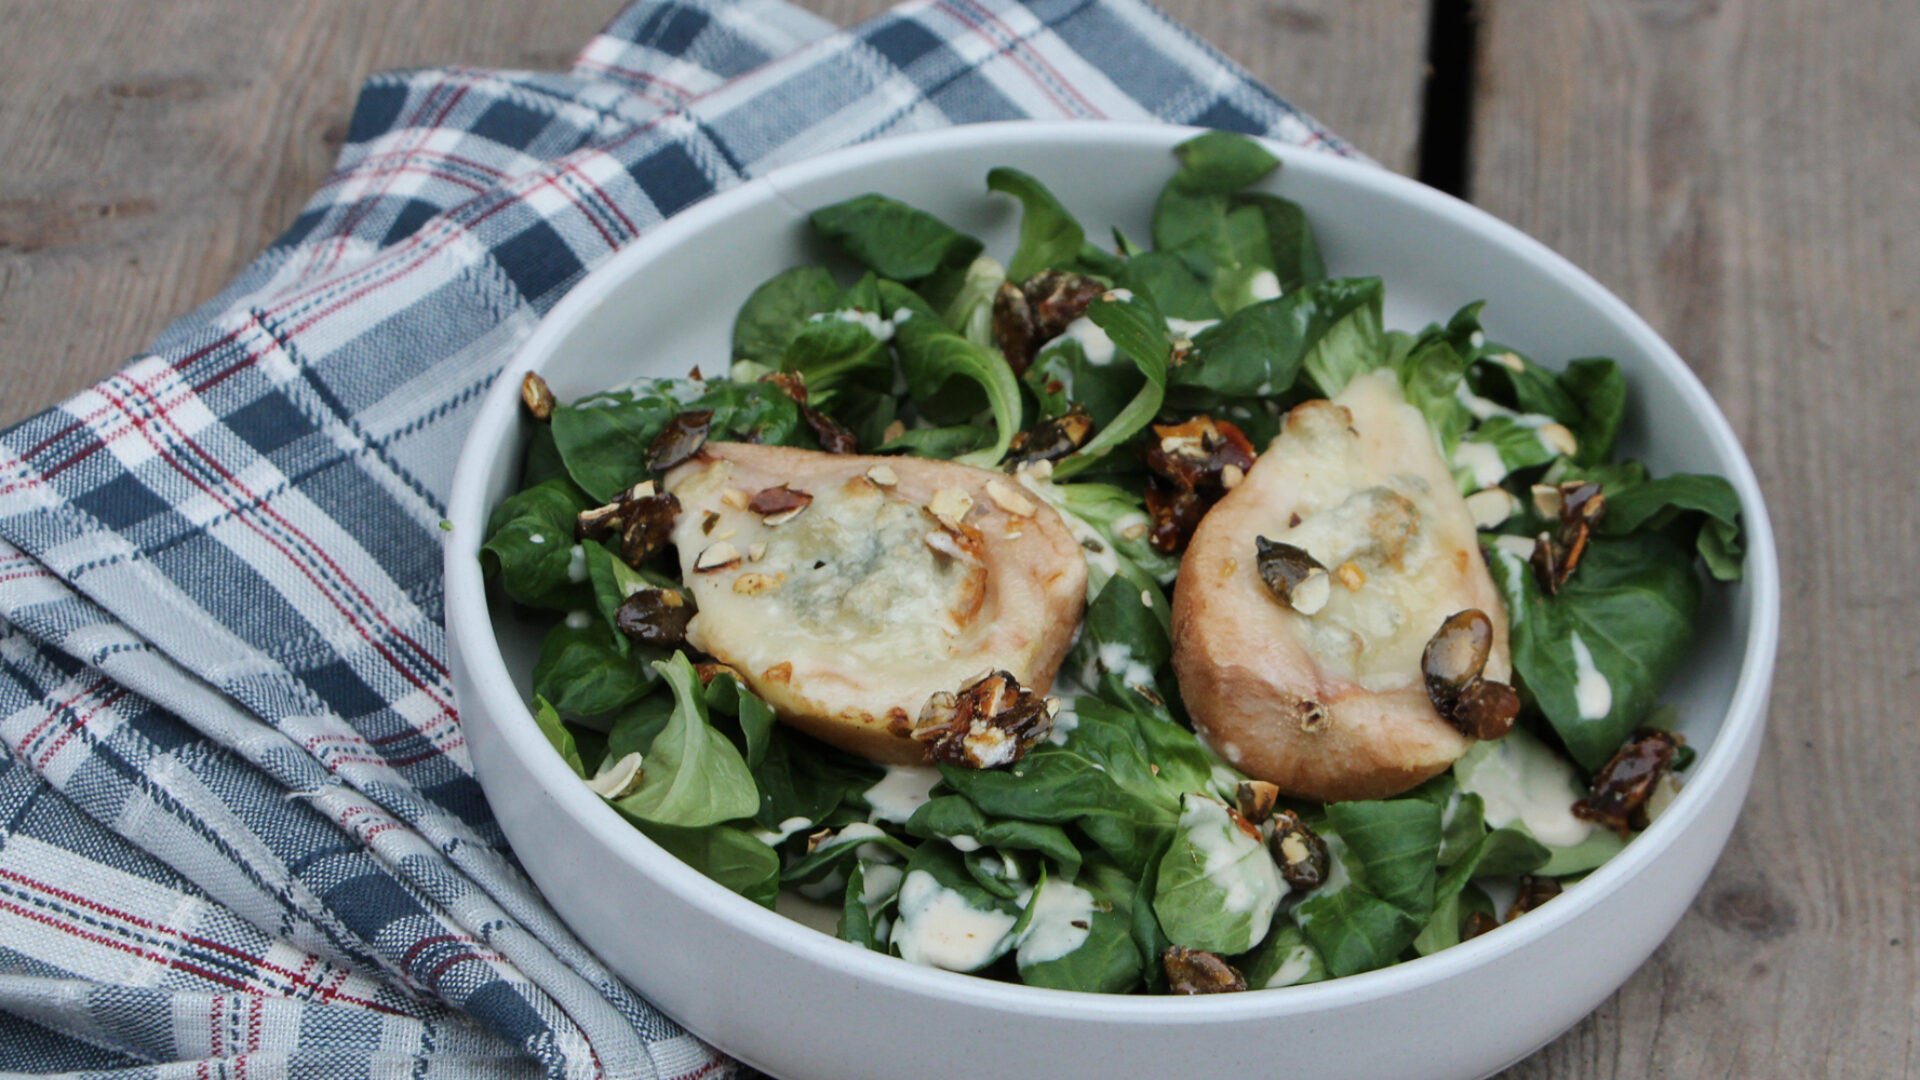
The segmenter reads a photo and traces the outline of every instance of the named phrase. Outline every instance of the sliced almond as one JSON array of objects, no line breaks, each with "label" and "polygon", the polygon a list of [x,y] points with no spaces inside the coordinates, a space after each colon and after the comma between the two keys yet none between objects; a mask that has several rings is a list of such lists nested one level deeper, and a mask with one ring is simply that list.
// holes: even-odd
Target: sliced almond
[{"label": "sliced almond", "polygon": [[1356,591],[1366,583],[1367,576],[1364,570],[1354,562],[1349,561],[1343,563],[1333,571],[1333,576],[1350,591]]},{"label": "sliced almond", "polygon": [[885,464],[878,464],[868,469],[865,474],[874,484],[885,487],[891,487],[898,484],[898,476],[893,468]]},{"label": "sliced almond", "polygon": [[752,562],[757,562],[764,558],[766,550],[766,544],[759,542],[755,542],[749,545],[748,552],[748,560]]},{"label": "sliced almond", "polygon": [[882,444],[893,442],[905,434],[907,426],[901,421],[897,419],[888,424],[882,432]]},{"label": "sliced almond", "polygon": [[614,762],[604,763],[594,777],[585,781],[590,790],[610,800],[617,800],[629,794],[636,788],[643,777],[643,756],[637,752],[630,752]]},{"label": "sliced almond", "polygon": [[1465,502],[1477,529],[1490,530],[1505,522],[1518,508],[1518,500],[1503,488],[1494,487],[1481,490],[1466,497]]},{"label": "sliced almond", "polygon": [[636,500],[653,497],[656,493],[656,488],[653,480],[643,480],[632,486],[626,494],[626,498]]},{"label": "sliced almond", "polygon": [[944,488],[936,491],[927,508],[934,517],[943,523],[957,528],[972,508],[974,500],[966,491],[960,488]]},{"label": "sliced almond", "polygon": [[1037,511],[1034,504],[1007,485],[996,479],[988,481],[985,486],[986,493],[995,504],[1008,513],[1019,516],[1031,516]]},{"label": "sliced almond", "polygon": [[1535,510],[1541,517],[1551,520],[1558,520],[1564,507],[1564,492],[1558,484],[1534,484],[1529,491]]},{"label": "sliced almond", "polygon": [[1245,478],[1245,470],[1238,465],[1233,463],[1228,463],[1223,466],[1221,474],[1221,484],[1226,490],[1231,490],[1239,485]]},{"label": "sliced almond", "polygon": [[1571,456],[1578,451],[1578,441],[1571,431],[1563,425],[1556,423],[1549,423],[1539,428],[1539,437],[1549,447],[1561,455]]},{"label": "sliced almond", "polygon": [[527,372],[523,378],[521,389],[522,400],[529,413],[539,420],[549,420],[556,403],[554,395],[548,385],[541,376],[533,372]]},{"label": "sliced almond", "polygon": [[736,579],[733,586],[733,592],[746,595],[761,595],[778,590],[783,582],[777,576],[761,573],[746,573]]},{"label": "sliced almond", "polygon": [[807,510],[809,504],[803,504],[787,510],[765,516],[762,520],[767,527],[777,527],[795,519]]},{"label": "sliced almond", "polygon": [[739,489],[730,487],[723,490],[720,497],[722,502],[729,507],[738,510],[745,510],[751,501],[748,493]]},{"label": "sliced almond", "polygon": [[727,541],[722,540],[710,545],[700,553],[695,562],[694,569],[698,572],[715,572],[729,567],[738,563],[740,556],[734,545]]}]

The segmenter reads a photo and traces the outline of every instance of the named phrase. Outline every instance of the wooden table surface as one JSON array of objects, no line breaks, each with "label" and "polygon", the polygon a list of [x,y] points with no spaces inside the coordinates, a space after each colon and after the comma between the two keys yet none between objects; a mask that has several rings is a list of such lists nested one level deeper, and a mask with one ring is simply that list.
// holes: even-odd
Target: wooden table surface
[{"label": "wooden table surface", "polygon": [[[1920,487],[1908,472],[1920,453],[1916,288],[1920,286],[1920,17],[1911,0],[1476,0],[1311,0],[1177,0],[1168,10],[1388,166],[1440,182],[1569,256],[1645,315],[1698,371],[1744,441],[1770,500],[1785,568],[1786,618],[1768,742],[1739,828],[1701,895],[1670,941],[1598,1011],[1505,1077],[1587,1080],[1659,1077],[1884,1078],[1920,1076],[1920,784]],[[286,223],[329,168],[360,79],[379,68],[443,63],[559,68],[606,18],[617,0],[180,0],[166,5],[103,0],[0,0],[0,419],[3,425],[114,371],[172,318],[209,296]],[[883,6],[866,0],[808,0],[805,5],[846,24]]]}]

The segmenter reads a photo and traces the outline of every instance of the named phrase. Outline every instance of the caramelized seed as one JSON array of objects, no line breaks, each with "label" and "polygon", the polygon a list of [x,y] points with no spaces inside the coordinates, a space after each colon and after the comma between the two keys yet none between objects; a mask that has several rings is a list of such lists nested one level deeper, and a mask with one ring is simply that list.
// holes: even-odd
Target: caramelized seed
[{"label": "caramelized seed", "polygon": [[1571,808],[1575,816],[1614,830],[1623,838],[1630,836],[1631,828],[1641,822],[1647,802],[1661,777],[1670,771],[1675,755],[1684,744],[1684,738],[1674,733],[1644,727],[1635,732],[1596,774],[1590,794]]},{"label": "caramelized seed", "polygon": [[1264,823],[1272,813],[1279,791],[1277,786],[1266,781],[1249,780],[1238,783],[1236,791],[1236,808],[1245,819],[1256,824]]},{"label": "caramelized seed", "polygon": [[1090,304],[1108,291],[1106,285],[1088,276],[1056,270],[1045,270],[1022,283],[1021,290],[1031,310],[1037,342],[1043,344],[1062,333],[1069,324],[1084,315]]},{"label": "caramelized seed", "polygon": [[1509,685],[1478,677],[1462,696],[1451,717],[1457,728],[1470,737],[1482,740],[1500,739],[1509,733],[1519,713],[1520,701],[1516,691]]},{"label": "caramelized seed", "polygon": [[712,410],[694,410],[678,414],[655,438],[649,446],[647,462],[649,470],[656,473],[664,472],[690,459],[700,451],[707,439],[713,415]]},{"label": "caramelized seed", "polygon": [[1468,609],[1450,616],[1430,640],[1422,654],[1422,670],[1429,697],[1441,714],[1449,714],[1472,682],[1480,676],[1490,656],[1493,637],[1492,622],[1485,613],[1477,609]]},{"label": "caramelized seed", "polygon": [[1537,908],[1560,894],[1562,890],[1560,883],[1553,877],[1526,875],[1519,878],[1517,894],[1506,915],[1505,921],[1509,922]]},{"label": "caramelized seed", "polygon": [[1042,421],[1030,430],[1016,434],[1011,443],[1008,460],[1010,465],[1029,463],[1050,462],[1070,455],[1086,443],[1093,427],[1091,416],[1081,404],[1075,403],[1061,416]]},{"label": "caramelized seed", "polygon": [[1485,933],[1498,927],[1499,923],[1488,913],[1480,911],[1473,911],[1462,922],[1460,930],[1460,940],[1466,941]]},{"label": "caramelized seed", "polygon": [[1056,708],[1017,681],[1007,671],[991,671],[964,684],[957,694],[943,691],[931,695],[910,732],[913,739],[930,743],[935,761],[968,768],[985,769],[1009,765],[1022,758],[1029,748],[1050,733]]},{"label": "caramelized seed", "polygon": [[992,308],[992,332],[994,342],[1017,377],[1025,372],[1041,344],[1031,308],[1022,290],[1012,283],[1002,282],[995,295]]},{"label": "caramelized seed", "polygon": [[576,518],[575,535],[577,539],[592,540],[600,539],[621,527],[622,501],[616,501],[596,508],[580,511]]},{"label": "caramelized seed", "polygon": [[1249,987],[1242,973],[1215,953],[1173,946],[1164,951],[1161,959],[1171,992],[1184,995],[1194,995],[1244,991]]},{"label": "caramelized seed", "polygon": [[668,648],[677,648],[685,643],[686,628],[695,610],[678,591],[670,589],[643,589],[627,597],[616,611],[615,623],[619,630],[629,638],[640,643]]},{"label": "caramelized seed", "polygon": [[1330,581],[1326,568],[1303,549],[1288,543],[1271,541],[1263,536],[1256,536],[1256,562],[1260,576],[1274,597],[1301,614],[1310,616],[1320,611],[1330,598]]},{"label": "caramelized seed", "polygon": [[671,493],[662,493],[637,500],[628,500],[622,504],[621,518],[622,522],[620,557],[630,566],[636,567],[670,543],[673,522],[680,509],[679,500]]},{"label": "caramelized seed", "polygon": [[522,401],[528,411],[535,419],[545,421],[550,419],[556,403],[555,398],[549,386],[541,376],[533,372],[527,372],[523,378],[521,386]]},{"label": "caramelized seed", "polygon": [[1268,846],[1283,878],[1294,891],[1304,892],[1317,888],[1325,882],[1330,868],[1330,855],[1326,843],[1291,810],[1283,810],[1272,815],[1273,828],[1268,840]]}]

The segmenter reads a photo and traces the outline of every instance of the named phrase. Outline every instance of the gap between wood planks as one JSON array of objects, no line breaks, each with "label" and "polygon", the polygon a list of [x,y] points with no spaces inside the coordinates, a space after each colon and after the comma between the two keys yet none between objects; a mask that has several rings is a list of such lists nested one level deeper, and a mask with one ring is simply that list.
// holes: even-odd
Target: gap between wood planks
[{"label": "gap between wood planks", "polygon": [[1417,146],[1417,178],[1424,183],[1462,199],[1469,199],[1470,149],[1477,42],[1477,17],[1472,0],[1433,0],[1427,46],[1427,69]]}]

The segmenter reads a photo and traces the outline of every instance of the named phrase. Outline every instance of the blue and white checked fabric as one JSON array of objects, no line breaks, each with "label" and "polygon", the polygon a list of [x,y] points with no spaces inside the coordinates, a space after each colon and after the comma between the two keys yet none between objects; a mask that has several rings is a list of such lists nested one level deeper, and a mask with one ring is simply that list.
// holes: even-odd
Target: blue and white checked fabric
[{"label": "blue and white checked fabric", "polygon": [[516,868],[473,778],[444,662],[439,528],[452,467],[473,407],[540,317],[581,276],[668,215],[769,168],[861,141],[969,122],[1023,118],[1161,120],[1251,132],[1351,155],[1351,149],[1140,0],[917,0],[844,33],[778,0],[637,0],[585,49],[569,75],[442,69],[375,76],[362,91],[338,167],[283,236],[221,295],[174,325],[125,371],[0,436],[0,1069],[120,1077],[700,1077],[737,1068],[641,1001],[573,938]]}]

